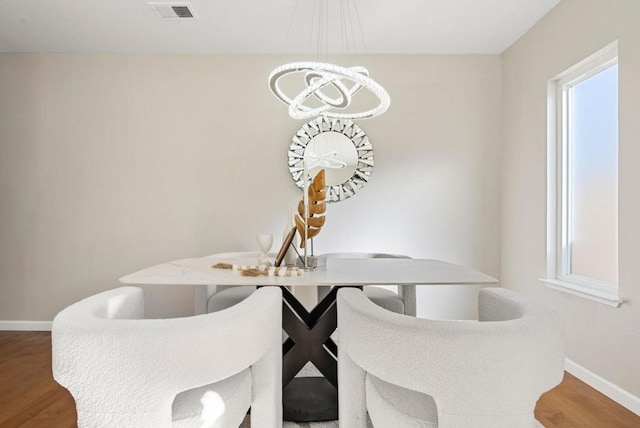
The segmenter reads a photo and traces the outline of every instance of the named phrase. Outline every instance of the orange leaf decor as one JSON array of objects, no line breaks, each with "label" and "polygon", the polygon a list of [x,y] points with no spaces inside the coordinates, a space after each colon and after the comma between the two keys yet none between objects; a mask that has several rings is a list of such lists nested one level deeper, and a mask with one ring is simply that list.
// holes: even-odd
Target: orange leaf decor
[{"label": "orange leaf decor", "polygon": [[[325,170],[321,169],[316,175],[312,181],[308,189],[308,200],[309,202],[307,222],[307,238],[310,239],[318,235],[325,222],[325,218],[324,214],[326,210],[326,205],[325,201],[326,197],[325,184]],[[296,227],[301,240],[300,247],[304,248],[306,243],[304,230],[305,226],[304,218],[305,214],[304,203],[304,199],[298,203],[298,215],[295,216]]]}]

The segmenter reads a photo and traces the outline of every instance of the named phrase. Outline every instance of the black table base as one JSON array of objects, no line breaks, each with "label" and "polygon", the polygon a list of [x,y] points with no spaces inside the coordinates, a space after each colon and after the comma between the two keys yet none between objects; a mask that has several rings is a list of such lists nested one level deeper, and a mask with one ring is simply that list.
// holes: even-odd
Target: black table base
[{"label": "black table base", "polygon": [[[285,420],[299,422],[336,420],[338,416],[338,405],[337,346],[330,336],[337,327],[337,316],[336,297],[339,286],[335,286],[317,305],[312,311],[308,312],[286,287],[282,287],[283,299],[283,328],[289,336],[283,345],[283,407]],[[308,362],[312,362],[324,377],[295,377]]]},{"label": "black table base", "polygon": [[325,421],[332,421],[338,419],[338,394],[337,390],[326,378],[320,377],[296,377],[283,390],[283,414],[284,420],[300,422]]}]

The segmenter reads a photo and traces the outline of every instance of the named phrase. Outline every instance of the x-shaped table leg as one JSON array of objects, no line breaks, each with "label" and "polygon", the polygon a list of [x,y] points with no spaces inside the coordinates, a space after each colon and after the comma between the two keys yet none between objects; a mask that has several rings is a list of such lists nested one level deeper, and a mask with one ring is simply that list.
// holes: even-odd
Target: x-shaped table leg
[{"label": "x-shaped table leg", "polygon": [[342,286],[335,286],[323,300],[309,313],[286,287],[282,287],[283,299],[283,328],[289,337],[283,345],[283,387],[287,385],[304,366],[310,360],[334,387],[338,388],[337,369],[337,346],[330,336],[335,330],[337,326],[337,314],[336,301],[337,291]]}]

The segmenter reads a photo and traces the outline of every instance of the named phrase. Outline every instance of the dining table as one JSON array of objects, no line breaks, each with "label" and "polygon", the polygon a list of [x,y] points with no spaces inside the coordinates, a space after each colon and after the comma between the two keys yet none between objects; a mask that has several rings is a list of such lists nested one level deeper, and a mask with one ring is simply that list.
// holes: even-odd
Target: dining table
[{"label": "dining table", "polygon": [[[328,258],[325,266],[312,270],[292,268],[288,274],[284,270],[281,276],[272,275],[244,276],[240,268],[256,265],[256,258],[230,259],[214,255],[205,257],[187,258],[159,264],[124,276],[119,281],[124,284],[167,285],[165,284],[198,286],[196,305],[200,304],[207,286],[215,285],[236,286],[279,286],[283,291],[283,329],[287,336],[283,343],[283,364],[282,373],[283,395],[283,414],[285,420],[301,422],[335,420],[338,416],[338,346],[331,337],[337,327],[337,311],[336,298],[338,290],[343,287],[362,287],[378,285],[412,286],[447,285],[496,285],[497,279],[478,271],[456,264],[434,259],[390,259],[372,258],[368,259]],[[308,309],[301,303],[292,290],[329,285],[332,290],[313,307]],[[322,376],[296,376],[310,362]],[[230,264],[236,269],[222,269],[213,267],[220,262]]]}]

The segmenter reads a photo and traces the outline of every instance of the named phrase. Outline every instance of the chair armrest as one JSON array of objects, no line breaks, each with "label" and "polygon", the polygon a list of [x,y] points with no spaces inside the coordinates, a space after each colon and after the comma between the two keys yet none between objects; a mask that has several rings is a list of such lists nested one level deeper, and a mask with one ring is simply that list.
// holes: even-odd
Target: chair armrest
[{"label": "chair armrest", "polygon": [[[357,290],[341,289],[338,294],[338,326],[340,333],[340,351],[346,353],[356,365],[382,380],[431,395],[444,394],[454,396],[462,390],[469,391],[470,385],[494,385],[496,380],[512,383],[520,383],[532,394],[537,396],[548,389],[551,382],[545,373],[562,373],[563,363],[561,328],[558,317],[552,312],[525,307],[521,317],[513,320],[497,322],[455,321],[438,321],[412,318],[380,309]],[[531,373],[540,373],[539,377],[531,379]],[[398,370],[397,367],[410,367],[410,370]],[[509,401],[509,396],[495,398]]]},{"label": "chair armrest", "polygon": [[[137,409],[156,406],[153,400],[165,399],[169,392],[178,392],[224,379],[252,365],[281,345],[281,290],[276,287],[264,287],[238,305],[216,313],[191,317],[170,319],[109,319],[89,311],[83,323],[77,324],[78,308],[73,305],[55,318],[52,328],[52,344],[53,366],[56,380],[73,392],[73,388],[94,389],[95,394],[123,394]],[[123,391],[123,385],[131,384],[131,379],[137,379],[140,384],[153,384],[154,388],[144,389],[141,393],[134,391]],[[137,298],[137,293],[125,292],[123,296]]]}]

